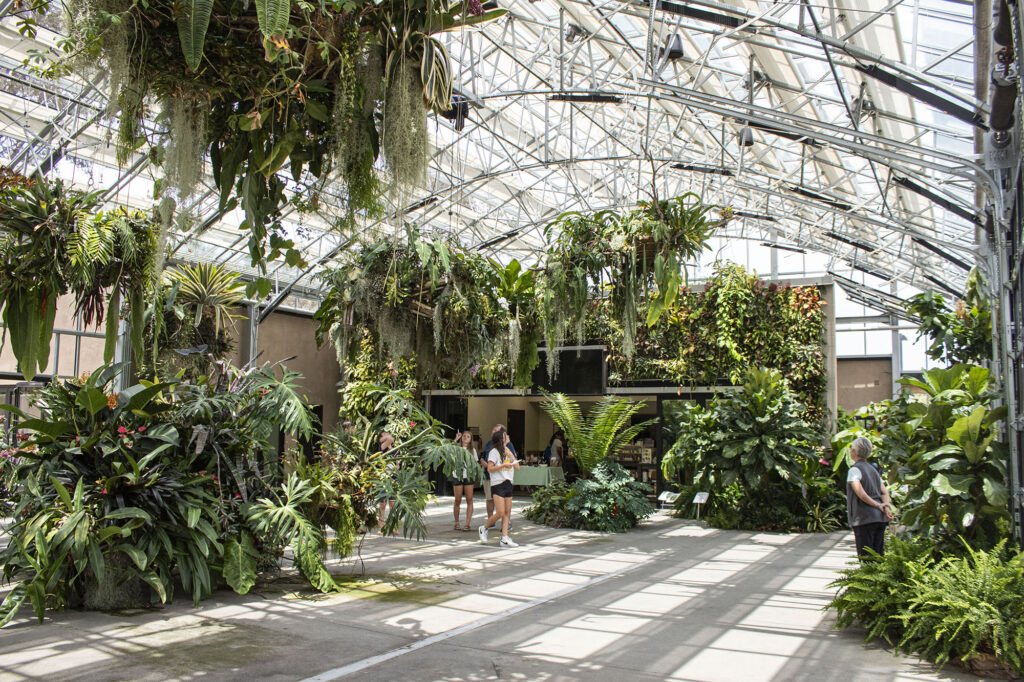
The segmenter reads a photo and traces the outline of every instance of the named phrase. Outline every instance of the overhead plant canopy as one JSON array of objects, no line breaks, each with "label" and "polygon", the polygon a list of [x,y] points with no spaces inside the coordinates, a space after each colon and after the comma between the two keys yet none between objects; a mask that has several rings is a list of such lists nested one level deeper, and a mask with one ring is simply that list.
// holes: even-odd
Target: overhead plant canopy
[{"label": "overhead plant canopy", "polygon": [[[404,241],[384,237],[353,249],[343,264],[320,275],[329,287],[315,318],[319,321],[318,342],[334,341],[343,365],[358,359],[365,333],[370,333],[375,346],[395,364],[413,354],[419,361],[421,379],[468,387],[484,366],[487,380],[532,386],[532,372],[539,362],[538,345],[545,339],[548,349],[561,345],[571,329],[581,343],[592,301],[605,301],[616,323],[603,340],[615,340],[630,360],[639,326],[655,324],[674,305],[685,278],[685,265],[701,252],[714,229],[728,220],[728,212],[715,224],[708,219],[713,207],[703,205],[698,197],[690,195],[643,205],[638,209],[624,212],[606,210],[590,216],[575,212],[562,215],[546,227],[554,242],[538,268],[524,269],[517,259],[505,264],[445,238],[425,235],[408,224]],[[549,375],[557,373],[556,353],[547,353]]]},{"label": "overhead plant canopy", "polygon": [[318,264],[328,264],[364,229],[397,229],[399,214],[454,240],[532,266],[557,236],[544,228],[568,210],[589,215],[694,191],[705,205],[731,207],[733,218],[717,234],[829,254],[832,271],[867,273],[929,289],[961,291],[976,254],[973,246],[978,202],[994,192],[990,174],[974,160],[974,136],[989,112],[973,91],[972,5],[949,0],[882,5],[864,0],[821,4],[699,0],[683,4],[623,0],[597,5],[579,0],[503,4],[414,0],[311,2],[197,0],[189,3],[67,2],[67,12],[46,0],[8,5],[0,38],[0,160],[26,176],[38,169],[105,192],[100,197],[146,211],[157,201],[173,258],[223,263],[248,278],[267,277],[249,291],[266,294],[271,284],[319,299]]}]

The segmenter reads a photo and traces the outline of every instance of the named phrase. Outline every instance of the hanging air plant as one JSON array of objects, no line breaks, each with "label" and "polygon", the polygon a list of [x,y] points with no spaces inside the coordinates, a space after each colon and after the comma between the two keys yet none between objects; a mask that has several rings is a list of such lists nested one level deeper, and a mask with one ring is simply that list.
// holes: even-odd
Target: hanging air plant
[{"label": "hanging air plant", "polygon": [[[436,33],[491,20],[505,14],[505,9],[482,13],[478,6],[447,0],[351,0],[340,3],[294,3],[289,0],[150,0],[72,0],[67,7],[67,55],[50,69],[55,74],[101,67],[111,74],[111,101],[118,110],[118,159],[123,164],[148,142],[165,171],[164,191],[179,200],[192,192],[202,167],[202,152],[208,149],[221,212],[239,206],[244,213],[252,265],[261,266],[280,253],[293,265],[303,265],[300,253],[291,245],[271,244],[272,235],[279,235],[284,204],[315,205],[324,182],[340,182],[345,205],[338,207],[344,217],[380,214],[382,181],[373,167],[382,147],[391,182],[403,191],[421,180],[426,162],[426,111],[450,109],[452,74],[450,59]],[[164,110],[162,129],[150,133],[141,125],[153,100]]]}]

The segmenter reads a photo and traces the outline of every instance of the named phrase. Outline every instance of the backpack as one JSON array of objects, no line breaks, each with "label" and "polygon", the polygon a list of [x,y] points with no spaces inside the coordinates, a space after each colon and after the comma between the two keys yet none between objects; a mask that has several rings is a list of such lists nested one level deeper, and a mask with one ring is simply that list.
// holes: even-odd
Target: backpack
[{"label": "backpack", "polygon": [[545,449],[543,453],[543,458],[546,462],[550,462],[552,454],[550,443]]}]

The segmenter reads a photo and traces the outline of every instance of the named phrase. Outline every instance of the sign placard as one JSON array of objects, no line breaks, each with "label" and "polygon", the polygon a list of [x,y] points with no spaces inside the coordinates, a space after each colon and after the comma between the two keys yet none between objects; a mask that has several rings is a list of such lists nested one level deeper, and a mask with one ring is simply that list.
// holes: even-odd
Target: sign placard
[{"label": "sign placard", "polygon": [[709,492],[697,492],[693,500],[693,504],[705,504],[709,498]]}]

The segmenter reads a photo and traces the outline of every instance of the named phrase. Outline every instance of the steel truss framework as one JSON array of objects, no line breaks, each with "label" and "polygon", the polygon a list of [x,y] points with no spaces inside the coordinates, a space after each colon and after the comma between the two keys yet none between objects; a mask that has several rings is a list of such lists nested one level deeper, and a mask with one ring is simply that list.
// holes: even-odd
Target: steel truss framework
[{"label": "steel truss framework", "polygon": [[[456,65],[456,90],[468,98],[472,109],[463,131],[437,116],[428,186],[405,201],[405,219],[454,234],[468,244],[530,261],[546,243],[543,227],[564,210],[592,211],[690,191],[739,213],[723,234],[800,247],[833,255],[835,269],[855,269],[926,288],[958,290],[977,257],[973,219],[993,181],[972,158],[974,126],[964,119],[986,112],[973,95],[971,5],[947,0],[842,0],[823,3],[698,0],[682,4],[607,0],[542,0],[513,3],[508,17],[485,27],[453,32],[445,37]],[[158,172],[142,154],[125,168],[117,169],[109,140],[115,116],[108,113],[102,73],[44,81],[22,63],[31,49],[52,49],[60,34],[43,30],[33,42],[20,37],[10,16],[0,31],[0,157],[26,170],[77,167],[76,179],[108,187],[109,198],[148,208]],[[185,217],[169,251],[175,258],[224,262],[243,273],[250,270],[238,214],[218,215],[212,186],[177,207]],[[349,239],[331,230],[333,188],[328,184],[319,213],[288,216],[313,268],[303,273],[274,263],[269,274],[280,285],[316,291],[315,270],[345,247]],[[864,72],[881,69],[909,85],[902,90]],[[741,147],[737,136],[746,125],[753,131],[754,145]],[[667,54],[664,47],[675,34],[682,53]],[[363,227],[388,231],[396,220]],[[954,45],[944,39],[960,30]]]},{"label": "steel truss framework", "polygon": [[[987,170],[980,161],[988,107],[976,94],[989,79],[988,22],[965,0],[498,0],[511,11],[499,21],[445,35],[455,65],[455,88],[471,105],[465,127],[435,116],[427,186],[393,205],[389,217],[360,228],[386,233],[406,219],[502,257],[533,261],[546,244],[545,226],[562,212],[629,206],[641,199],[697,192],[706,202],[733,208],[737,216],[720,235],[829,254],[830,270],[846,276],[867,273],[885,290],[892,281],[956,294],[974,264],[984,269],[999,300],[994,363],[1006,380],[1018,521],[1020,517],[1024,426],[1017,406],[1024,403],[1024,266],[1019,154],[1016,168]],[[52,18],[33,41],[17,34],[14,2],[0,2],[0,66],[0,161],[24,171],[56,172],[79,184],[105,188],[108,200],[149,209],[160,172],[143,153],[119,169],[110,142],[117,115],[108,108],[104,74],[77,74],[55,81],[40,79],[26,63],[34,51],[56,51],[60,22]],[[198,194],[178,200],[179,228],[171,233],[168,254],[175,259],[219,262],[245,274],[252,272],[238,214],[217,212],[217,195],[209,181]],[[285,216],[311,267],[303,271],[273,263],[269,274],[277,285],[270,309],[291,293],[315,302],[319,286],[315,274],[360,236],[335,232],[340,189],[327,182],[318,211]],[[1012,2],[1017,56],[1022,52],[1019,5]]]}]

